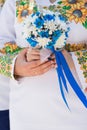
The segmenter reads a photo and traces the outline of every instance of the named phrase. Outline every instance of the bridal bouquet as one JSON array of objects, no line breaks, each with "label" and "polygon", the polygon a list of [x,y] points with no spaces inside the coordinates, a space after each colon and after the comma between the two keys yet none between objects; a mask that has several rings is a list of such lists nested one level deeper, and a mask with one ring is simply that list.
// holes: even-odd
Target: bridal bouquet
[{"label": "bridal bouquet", "polygon": [[31,15],[24,21],[23,26],[23,33],[22,33],[24,38],[25,38],[32,47],[41,46],[41,47],[51,49],[53,47],[54,47],[56,51],[57,50],[63,48],[65,46],[67,37],[68,37],[68,32],[69,30],[66,25],[65,18],[58,13],[53,14],[55,13],[49,11],[45,11],[42,13],[38,12]]},{"label": "bridal bouquet", "polygon": [[64,94],[64,90],[63,87],[64,87],[68,94],[68,89],[66,81],[66,77],[71,86],[74,91],[85,106],[86,108],[87,106],[87,101],[86,97],[82,91],[78,84],[74,78],[66,61],[66,60],[63,55],[61,51],[61,49],[65,46],[68,35],[69,29],[67,25],[67,21],[66,20],[61,14],[57,12],[56,13],[46,10],[42,10],[44,11],[38,11],[28,16],[25,21],[24,21],[22,25],[23,29],[23,30],[22,34],[25,40],[27,40],[27,41],[31,47],[33,47],[40,46],[40,47],[49,49],[54,53],[56,58],[56,62],[58,66],[56,70],[57,70],[58,78],[59,81],[61,94],[65,103],[69,109],[69,107],[68,104],[66,100],[66,98]]}]

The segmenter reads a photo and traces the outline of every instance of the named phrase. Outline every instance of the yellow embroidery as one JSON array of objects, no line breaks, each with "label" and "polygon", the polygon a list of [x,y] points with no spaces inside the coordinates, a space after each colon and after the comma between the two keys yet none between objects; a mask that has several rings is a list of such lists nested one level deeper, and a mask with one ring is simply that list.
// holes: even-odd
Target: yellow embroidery
[{"label": "yellow embroidery", "polygon": [[12,62],[14,58],[14,57],[23,49],[19,47],[15,44],[10,43],[6,43],[4,47],[5,48],[0,49],[0,51],[3,55],[4,56],[0,56],[0,74],[4,75],[8,77],[12,78],[12,63],[14,62]]},{"label": "yellow embroidery", "polygon": [[37,10],[36,4],[34,0],[22,0],[18,1],[20,2],[16,1],[16,17],[17,15],[18,22],[22,22],[25,18],[36,10]]},{"label": "yellow embroidery", "polygon": [[78,62],[81,66],[80,69],[82,70],[85,80],[86,84],[87,82],[87,50],[83,51],[78,51],[75,53],[77,57],[78,61]]},{"label": "yellow embroidery", "polygon": [[84,5],[84,0],[62,0],[62,5],[65,6],[69,6],[73,8],[78,8]]},{"label": "yellow embroidery", "polygon": [[66,11],[66,15],[71,23],[71,21],[75,21],[76,23],[80,22],[78,23],[84,23],[86,19],[86,14],[87,16],[86,11],[86,9],[78,7],[73,7],[75,8],[71,8],[71,9]]},{"label": "yellow embroidery", "polygon": [[76,44],[77,43],[70,44],[68,42],[65,46],[65,48],[68,52],[72,52],[80,50],[87,50],[87,44],[86,43],[82,43]]},{"label": "yellow embroidery", "polygon": [[84,1],[86,0],[60,0],[58,3],[58,4],[60,7],[60,9],[59,9],[62,14],[67,17],[67,18],[71,23],[71,21],[75,21],[77,23],[81,23],[86,29],[87,27],[87,2]]}]

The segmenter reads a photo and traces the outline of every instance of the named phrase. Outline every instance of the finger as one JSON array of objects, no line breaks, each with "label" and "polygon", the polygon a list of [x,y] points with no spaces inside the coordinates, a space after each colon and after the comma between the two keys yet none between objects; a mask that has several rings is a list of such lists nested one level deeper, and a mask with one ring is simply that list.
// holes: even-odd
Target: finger
[{"label": "finger", "polygon": [[27,59],[28,63],[30,61],[36,60],[40,60],[40,55],[33,55],[29,56],[28,54]]},{"label": "finger", "polygon": [[26,48],[22,50],[19,54],[20,59],[26,61],[26,56],[28,49],[29,48]]},{"label": "finger", "polygon": [[87,88],[85,88],[85,92],[87,93]]},{"label": "finger", "polygon": [[40,55],[40,51],[35,49],[28,49],[27,54],[30,55],[28,54]]},{"label": "finger", "polygon": [[[52,64],[48,66],[42,70],[38,71],[38,74],[41,75],[47,72],[53,68],[55,68],[55,65]],[[36,74],[37,74],[37,73],[36,72]]]},{"label": "finger", "polygon": [[31,70],[33,71],[29,72],[29,76],[30,75],[34,76],[41,75],[47,72],[51,69],[55,67],[55,65],[52,65],[52,64],[48,66],[42,70],[41,69],[39,70],[35,69],[37,70]]},{"label": "finger", "polygon": [[26,65],[27,68],[35,68],[41,64],[41,61],[40,60],[36,60],[36,61],[27,62]]},{"label": "finger", "polygon": [[23,49],[20,53],[21,55],[25,55],[27,52],[29,48],[27,48]]},{"label": "finger", "polygon": [[44,68],[48,68],[46,67],[56,64],[52,61],[48,61],[44,62],[43,64],[41,64],[38,66],[34,68],[32,68],[35,72],[36,70],[39,71],[43,70]]},{"label": "finger", "polygon": [[[50,70],[48,69],[55,68],[56,64],[55,64],[51,61],[50,63],[49,61],[43,64],[40,64],[40,66],[34,68],[33,69],[31,65],[31,70],[29,65],[29,70],[26,66],[27,73],[27,76],[35,76],[43,74],[48,71]],[[34,61],[34,63],[35,63],[35,62]]]},{"label": "finger", "polygon": [[52,53],[50,57],[54,59],[55,58],[55,54]]},{"label": "finger", "polygon": [[48,56],[48,60],[54,60],[55,59],[55,55],[53,53],[49,58]]},{"label": "finger", "polygon": [[56,61],[55,57],[51,57],[53,58],[49,57],[48,60],[50,61],[54,61],[52,62],[56,63]]}]

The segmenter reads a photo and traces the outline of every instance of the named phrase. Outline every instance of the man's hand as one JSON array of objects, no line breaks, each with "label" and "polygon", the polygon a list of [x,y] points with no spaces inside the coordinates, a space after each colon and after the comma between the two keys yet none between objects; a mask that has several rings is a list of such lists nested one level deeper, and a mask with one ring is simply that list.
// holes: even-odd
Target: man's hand
[{"label": "man's hand", "polygon": [[30,61],[27,61],[26,55],[28,50],[29,49],[25,49],[21,52],[20,53],[17,58],[15,64],[14,74],[20,76],[24,77],[29,76],[34,76],[41,75],[47,72],[52,68],[55,68],[56,64],[55,58],[52,54],[52,60],[49,61],[48,59],[42,63],[40,60],[40,51],[38,50],[39,51],[35,51],[37,50],[33,51],[33,56],[31,55],[33,57],[28,57]]}]

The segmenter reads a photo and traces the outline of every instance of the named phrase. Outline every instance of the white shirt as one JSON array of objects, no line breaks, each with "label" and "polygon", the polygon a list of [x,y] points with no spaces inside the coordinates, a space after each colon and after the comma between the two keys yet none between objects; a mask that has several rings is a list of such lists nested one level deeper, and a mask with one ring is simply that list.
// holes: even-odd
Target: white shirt
[{"label": "white shirt", "polygon": [[[9,84],[11,88],[10,99],[10,114],[11,126],[11,130],[40,130],[58,130],[58,128],[61,130],[65,129],[70,130],[77,130],[79,127],[79,130],[86,130],[87,128],[87,112],[86,110],[78,99],[76,95],[75,96],[71,89],[70,88],[70,93],[68,99],[71,108],[74,112],[70,113],[67,109],[62,100],[57,81],[56,72],[55,74],[54,70],[49,72],[44,75],[33,78],[34,77],[29,78],[27,77],[23,79],[20,79],[21,84],[18,84],[18,82],[12,80],[11,79],[9,83],[9,79],[1,76],[0,85],[0,100],[1,98],[0,105],[0,109],[8,109],[9,105]],[[23,41],[21,34],[21,29],[20,25],[15,22],[15,0],[7,0],[3,9],[1,13],[0,20],[0,47],[4,47],[3,46],[5,42],[13,41],[17,42],[18,46],[22,45]],[[69,36],[68,41],[71,43],[75,42],[76,43],[80,42],[87,41],[87,30],[83,28],[80,24],[76,25],[74,22],[69,25],[72,29],[69,34]],[[48,0],[44,1],[46,0],[40,1],[42,0],[36,0],[37,2],[38,3],[43,4],[45,3],[46,5],[50,4]],[[77,28],[80,30],[81,28],[81,32],[79,31],[78,33]],[[46,80],[50,78],[50,81]],[[2,80],[3,78],[3,82],[1,82]],[[38,84],[37,85],[37,86],[34,85]],[[5,101],[2,100],[5,99]],[[43,118],[44,120],[41,119]],[[65,126],[66,123],[66,128]]]},{"label": "white shirt", "polygon": [[[11,41],[17,42],[19,46],[20,45],[21,47],[22,43],[23,43],[27,45],[27,43],[22,39],[21,38],[20,32],[21,30],[19,26],[15,21],[15,14],[16,10],[15,5],[15,0],[11,1],[13,0],[7,0],[0,14],[0,48],[2,48],[4,44],[5,43]],[[68,42],[73,43],[75,43],[87,41],[87,31],[83,26],[79,24],[75,24],[73,21],[69,26],[70,26],[71,30],[69,34]],[[9,102],[8,98],[9,99],[9,79],[5,77],[1,76],[0,77],[1,77],[0,84],[0,109],[8,109],[9,103],[7,102]],[[50,4],[49,0],[46,0],[46,2],[40,0],[36,0],[36,2],[41,4],[42,5],[50,5]],[[77,31],[79,30],[79,27],[81,31]],[[4,84],[4,81],[8,81],[6,82]],[[6,96],[7,98],[5,98]]]},{"label": "white shirt", "polygon": [[[11,126],[11,130],[59,130],[78,130],[76,129],[82,130],[86,130],[87,128],[87,122],[86,124],[87,116],[87,112],[83,105],[79,100],[69,85],[68,86],[69,90],[69,94],[65,94],[71,110],[71,112],[68,111],[61,97],[61,95],[58,82],[57,81],[57,75],[56,71],[53,69],[43,75],[34,77],[29,77],[21,78],[20,80],[20,84],[12,80],[10,80],[10,86],[14,87],[11,87],[10,100],[10,112]],[[75,42],[76,43],[80,42],[87,41],[87,30],[82,27],[82,25],[78,24],[77,26],[74,22],[70,24],[70,27],[72,27],[71,32],[70,30],[68,41],[71,43]],[[22,30],[21,23],[20,25],[17,21],[15,24],[16,36],[16,42],[21,46],[27,46],[28,44],[23,40],[21,32]],[[46,6],[50,5],[50,4],[49,0],[36,0],[37,4],[46,5]],[[80,31],[77,31],[77,27],[78,29]]]}]

